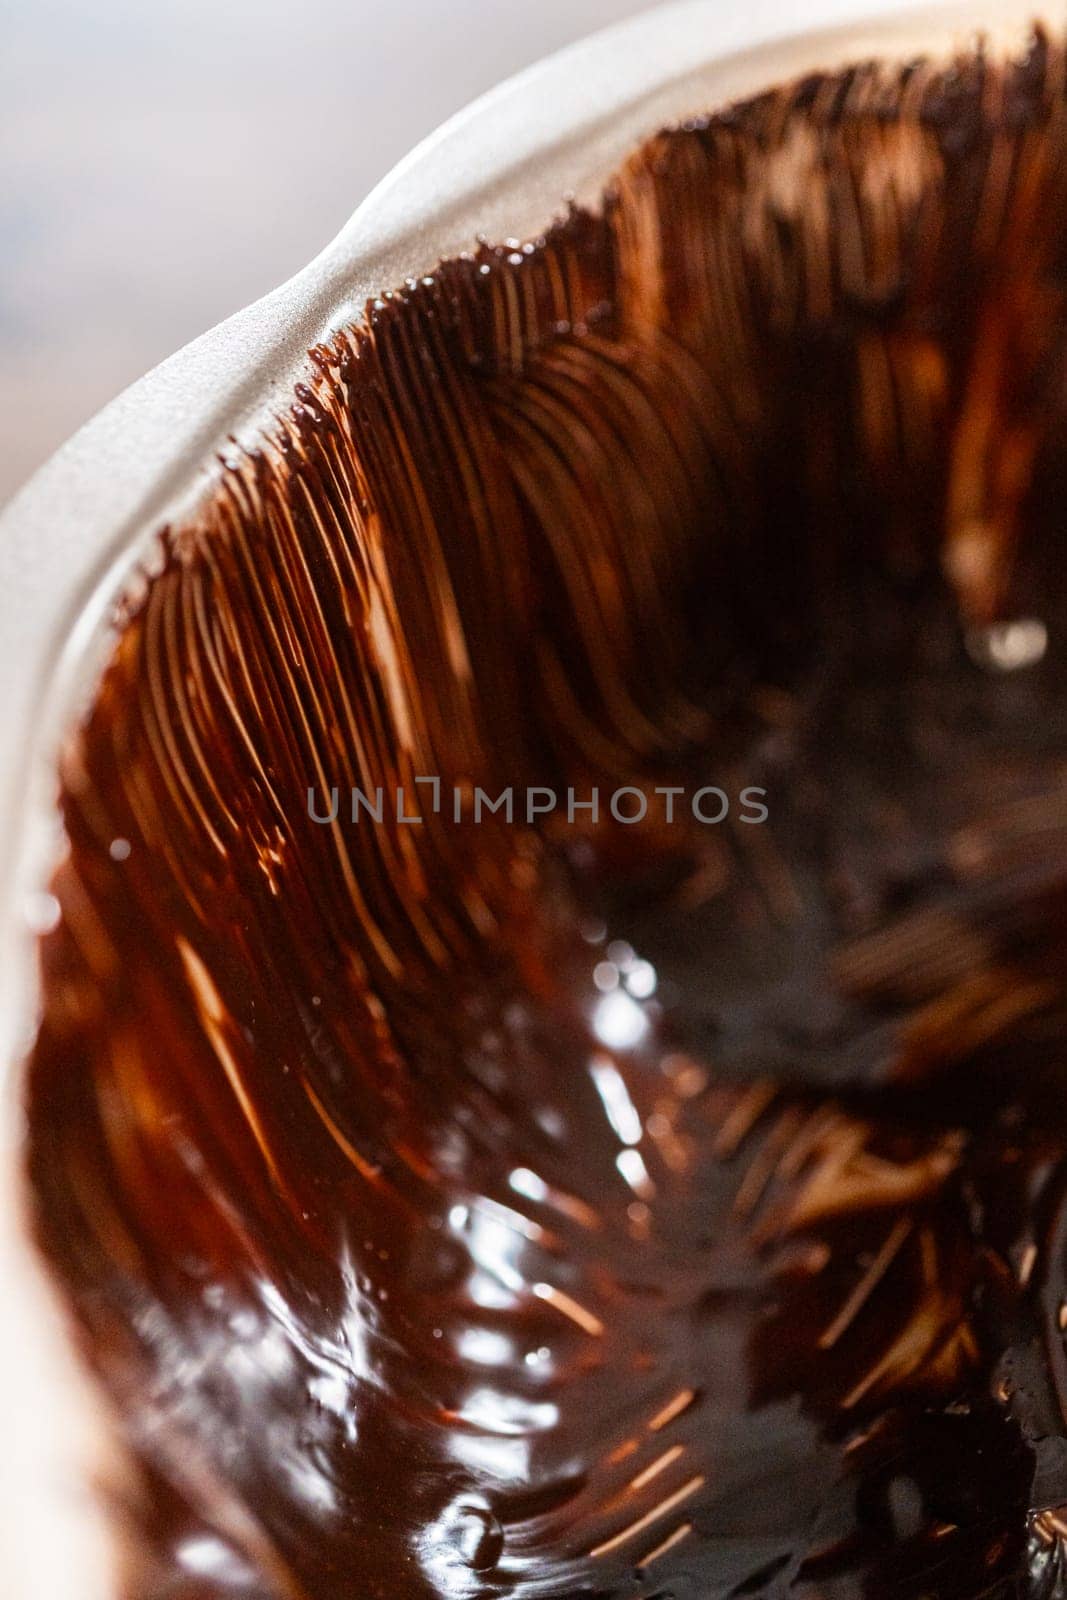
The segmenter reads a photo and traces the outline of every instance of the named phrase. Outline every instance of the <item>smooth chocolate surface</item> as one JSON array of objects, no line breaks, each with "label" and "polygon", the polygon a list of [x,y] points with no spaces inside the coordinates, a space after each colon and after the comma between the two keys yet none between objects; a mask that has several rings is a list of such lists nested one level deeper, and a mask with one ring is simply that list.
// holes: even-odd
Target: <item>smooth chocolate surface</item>
[{"label": "smooth chocolate surface", "polygon": [[[114,655],[60,775],[70,851],[54,884],[63,919],[43,944],[44,1018],[28,1074],[29,1164],[39,1233],[113,1413],[137,1486],[114,1504],[135,1600],[652,1600],[1048,1597],[1063,1593],[1067,1561],[1067,799],[1066,111],[1062,49],[1040,36],[1020,61],[865,68],[805,82],[653,140],[627,163],[598,217],[574,213],[534,243],[486,246],[370,306],[368,322],[312,352],[307,379],[258,451],[228,453],[194,522],[163,533],[163,559],[121,616]],[[351,820],[349,788],[414,791],[420,774],[467,793],[511,786],[766,789],[766,822],[599,818]],[[309,816],[308,789],[342,795],[332,823]]]}]

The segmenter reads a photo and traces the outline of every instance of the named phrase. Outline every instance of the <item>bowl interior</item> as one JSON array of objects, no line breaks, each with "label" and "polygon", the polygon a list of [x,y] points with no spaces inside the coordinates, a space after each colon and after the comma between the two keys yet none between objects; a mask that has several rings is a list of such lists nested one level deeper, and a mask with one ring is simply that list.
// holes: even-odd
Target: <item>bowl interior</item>
[{"label": "bowl interior", "polygon": [[27,1079],[35,1221],[132,1465],[134,1487],[112,1511],[128,1536],[130,1592],[147,1596],[552,1595],[691,1595],[833,1578],[845,1593],[911,1592],[935,1553],[961,1594],[1049,1558],[1041,1519],[1055,1508],[1038,1440],[1063,1440],[1053,1375],[990,1400],[1006,1351],[1046,1339],[1054,1373],[1061,1262],[1051,1177],[1062,1154],[1067,623],[1062,545],[1067,130],[1060,45],[1038,35],[1025,55],[822,73],[654,139],[632,154],[598,212],[575,211],[538,240],[483,247],[375,301],[368,321],[311,350],[306,377],[257,449],[232,448],[194,517],[161,531],[161,560],[128,595],[111,662],[61,764],[68,855],[53,884],[60,922],[43,943],[43,1020]]}]

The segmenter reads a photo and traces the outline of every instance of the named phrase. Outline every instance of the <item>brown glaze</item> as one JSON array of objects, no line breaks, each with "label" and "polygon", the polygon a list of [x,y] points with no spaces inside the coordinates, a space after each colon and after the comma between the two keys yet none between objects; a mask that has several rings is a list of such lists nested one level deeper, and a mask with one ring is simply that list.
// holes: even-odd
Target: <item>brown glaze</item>
[{"label": "brown glaze", "polygon": [[[128,1594],[155,1600],[714,1597],[1049,1596],[1063,1591],[1067,1529],[1065,962],[1067,955],[1067,590],[1064,559],[1067,126],[1061,50],[1041,37],[1019,63],[860,70],[807,82],[654,140],[629,161],[598,218],[575,213],[534,244],[485,248],[370,306],[366,323],[312,352],[307,379],[258,451],[227,454],[194,521],[165,533],[163,560],[124,610],[110,667],[62,762],[62,803],[71,848],[55,882],[63,920],[43,946],[44,1015],[27,1085],[36,1222],[142,1488],[113,1509],[129,1540]],[[449,786],[760,784],[771,812],[765,825],[464,822],[313,822],[307,789],[405,787],[431,773]]]}]

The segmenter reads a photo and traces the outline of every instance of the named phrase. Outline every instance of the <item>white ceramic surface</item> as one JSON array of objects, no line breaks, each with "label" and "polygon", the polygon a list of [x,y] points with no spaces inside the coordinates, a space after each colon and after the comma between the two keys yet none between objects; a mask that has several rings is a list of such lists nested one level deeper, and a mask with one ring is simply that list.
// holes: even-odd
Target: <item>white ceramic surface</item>
[{"label": "white ceramic surface", "polygon": [[108,645],[107,621],[114,601],[163,522],[181,516],[204,490],[213,454],[231,434],[247,440],[284,404],[310,345],[359,314],[368,298],[471,246],[478,232],[496,238],[535,236],[571,198],[593,205],[615,165],[634,144],[656,129],[803,72],[873,55],[944,54],[982,29],[995,42],[1020,39],[1033,16],[1056,20],[1059,9],[1045,0],[967,0],[914,12],[885,0],[880,14],[858,20],[855,0],[809,0],[802,8],[806,33],[785,40],[799,7],[781,0],[689,0],[647,14],[569,49],[493,91],[422,144],[374,191],[328,248],[286,285],[197,340],[134,385],[75,436],[13,501],[0,521],[0,820],[0,1109],[0,1414],[6,1434],[0,1457],[0,1591],[10,1600],[111,1600],[114,1552],[84,1473],[106,1457],[106,1431],[68,1345],[51,1291],[23,1234],[19,1171],[18,1066],[32,1038],[37,1006],[33,927],[50,909],[42,895],[61,843],[54,812],[54,766],[59,739],[92,690]]}]

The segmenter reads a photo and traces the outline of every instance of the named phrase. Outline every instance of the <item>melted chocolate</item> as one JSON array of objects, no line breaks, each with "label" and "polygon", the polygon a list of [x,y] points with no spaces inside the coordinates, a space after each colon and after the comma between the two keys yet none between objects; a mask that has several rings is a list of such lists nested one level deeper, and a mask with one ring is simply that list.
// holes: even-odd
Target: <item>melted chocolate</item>
[{"label": "melted chocolate", "polygon": [[[221,459],[197,517],[164,535],[164,559],[121,615],[112,662],[62,761],[62,804],[71,850],[55,881],[63,920],[43,944],[44,1014],[26,1085],[37,1226],[141,1487],[113,1508],[140,1600],[560,1599],[1052,1595],[1063,1591],[1067,1529],[1067,1138],[1063,1053],[1067,1032],[1067,563],[1064,550],[1067,125],[1061,49],[1038,37],[1023,61],[864,69],[809,81],[651,141],[625,166],[599,217],[575,213],[530,247],[485,248],[371,305],[366,322],[312,352],[307,378],[261,448]],[[762,826],[505,819],[315,823],[307,789],[407,787],[429,773],[451,786],[763,785],[770,817]]]}]

